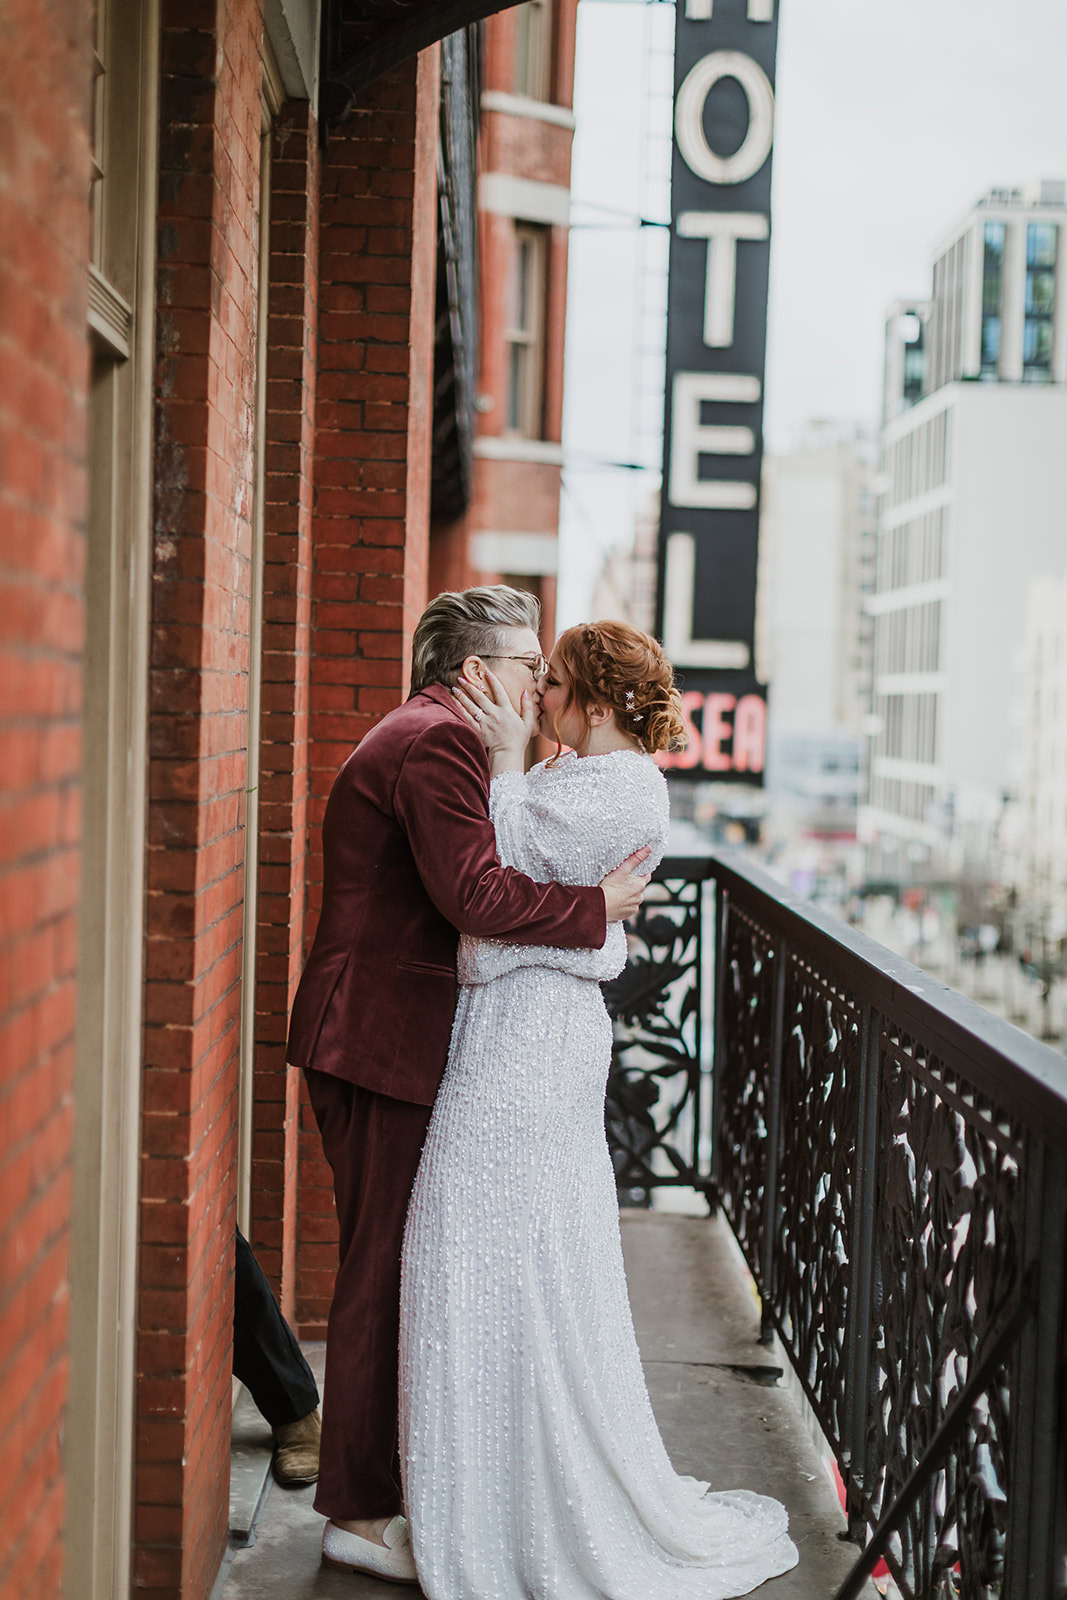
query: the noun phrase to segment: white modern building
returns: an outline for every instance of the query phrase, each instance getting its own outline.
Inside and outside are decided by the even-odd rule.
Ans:
[[[654,633],[656,626],[657,547],[659,526],[659,490],[637,510],[632,544],[612,549],[605,558],[594,585],[589,614],[593,618],[615,618],[627,621],[647,632]]]
[[[870,693],[872,623],[863,600],[873,587],[875,534],[873,441],[849,427],[813,423],[793,450],[764,457],[761,511],[759,592],[757,616],[757,668],[768,687],[768,764],[766,782],[770,824],[780,833],[844,840],[855,837],[860,788],[861,734]]]
[[[1044,183],[1032,189],[990,190],[936,252],[931,301],[893,306],[889,316],[875,591],[866,604],[875,624],[868,802],[860,816],[872,872],[893,871],[893,857],[936,872],[961,866],[964,854],[987,851],[1008,796],[1018,792],[1019,775],[1012,720],[1016,662],[1023,639],[1028,585],[1033,578],[1062,568],[1067,547],[1067,209],[1064,183]]]
[[[1020,901],[1027,907],[1033,924],[1020,930],[1029,943],[1045,938],[1058,942],[1067,937],[1067,564],[1058,572],[1031,581],[1027,593],[1021,679],[1021,821],[1018,869]]]

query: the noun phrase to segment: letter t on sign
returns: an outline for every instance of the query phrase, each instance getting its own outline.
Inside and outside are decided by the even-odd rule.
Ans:
[[[707,242],[706,275],[704,302],[703,342],[707,347],[728,348],[734,343],[737,241],[742,240],[762,241],[769,237],[768,218],[757,213],[739,213],[687,211],[679,214],[677,221],[677,236],[684,238],[705,238]]]

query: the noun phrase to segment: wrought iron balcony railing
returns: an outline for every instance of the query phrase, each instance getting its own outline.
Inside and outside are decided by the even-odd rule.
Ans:
[[[1064,1275],[1067,1240],[1067,1061],[835,919],[802,902],[738,855],[665,861],[635,927],[630,964],[605,992],[617,1027],[607,1119],[620,1192],[634,1194],[667,1184],[694,1186],[725,1212],[761,1293],[764,1338],[777,1333],[841,1470],[851,1537],[866,1547],[836,1600],[854,1598],[881,1557],[907,1600],[1042,1600],[1067,1593],[1065,1491]]]

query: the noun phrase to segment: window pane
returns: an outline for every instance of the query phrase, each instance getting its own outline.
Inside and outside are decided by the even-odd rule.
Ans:
[[[530,94],[531,64],[531,7],[527,4],[522,4],[516,7],[515,20],[516,37],[515,48],[515,73],[514,84],[515,92],[522,94]]]
[[[991,254],[1002,255],[1003,251],[1005,235],[1005,224],[1001,222],[987,222],[984,227],[984,240],[987,257]]]
[[[507,400],[507,429],[528,437],[539,437],[541,426],[541,397],[544,355],[544,300],[546,289],[545,230],[520,222],[515,226],[509,297]]]
[[[523,408],[525,365],[528,354],[527,347],[520,344],[512,344],[509,349],[508,402],[508,426],[511,430],[524,432],[526,420],[523,414]]]
[[[1055,273],[1050,270],[1034,270],[1027,273],[1026,300],[1026,312],[1041,314],[1051,314],[1055,297]]]
[[[1047,319],[1027,318],[1024,327],[1024,345],[1023,349],[1024,365],[1048,367],[1051,360],[1052,332],[1051,322]]]
[[[983,319],[982,328],[982,368],[995,368],[999,360],[1000,344],[1000,318],[996,316],[988,316]]]
[[[532,244],[529,238],[519,238],[518,243],[518,252],[516,282],[516,298],[517,302],[515,323],[516,329],[529,332],[532,324],[530,300],[530,285]]]
[[[1046,223],[1030,223],[1027,229],[1027,265],[1032,266],[1053,267],[1056,261],[1057,231],[1055,225]]]
[[[515,7],[515,23],[514,92],[537,99],[546,99],[548,94],[547,72],[548,56],[548,8],[545,0],[529,0]]]
[[[987,316],[998,317],[1000,312],[1004,235],[1004,224],[986,223],[984,230],[983,278],[982,298],[983,311]]]
[[[1052,326],[1048,320],[1043,320],[1037,324],[1035,347],[1035,364],[1048,366],[1051,362],[1052,346]]]

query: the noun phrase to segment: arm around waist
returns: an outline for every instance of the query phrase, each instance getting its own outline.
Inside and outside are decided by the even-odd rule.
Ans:
[[[403,762],[394,791],[394,813],[404,830],[422,882],[435,906],[460,932],[474,937],[505,939],[517,943],[575,948],[600,948],[606,936],[605,898],[600,888],[581,888],[538,882],[513,869],[502,867],[497,856],[495,834],[488,810],[488,763],[475,733],[451,718],[424,730],[413,742]]]

